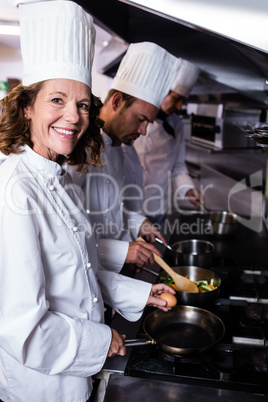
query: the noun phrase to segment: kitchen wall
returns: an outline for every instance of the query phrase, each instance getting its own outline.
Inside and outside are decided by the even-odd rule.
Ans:
[[[12,78],[21,79],[22,66],[22,62],[21,58],[20,49],[2,46],[0,46],[0,81],[7,81],[8,78]],[[0,99],[2,99],[6,94],[6,92],[0,90]]]

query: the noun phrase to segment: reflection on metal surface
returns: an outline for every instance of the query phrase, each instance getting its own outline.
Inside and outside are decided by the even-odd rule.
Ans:
[[[248,338],[244,337],[233,337],[232,340],[234,344],[247,345],[264,346],[265,346],[265,340],[263,339]]]
[[[86,0],[77,0],[79,4],[87,10],[93,16],[96,23],[110,32],[117,35],[125,41],[131,43],[146,41],[152,41],[176,56],[197,64],[202,71],[196,85],[191,94],[192,100],[200,101],[203,94],[213,101],[224,102],[242,102],[246,104],[267,105],[268,101],[266,92],[268,88],[267,80],[268,74],[267,51],[261,50],[264,46],[260,43],[251,43],[246,41],[256,37],[258,41],[263,39],[267,41],[267,35],[261,35],[259,31],[265,28],[257,21],[257,17],[264,18],[268,3],[264,3],[260,10],[260,0],[251,5],[244,2],[241,5],[239,17],[235,8],[235,2],[229,0],[222,2],[229,17],[225,18],[215,5],[216,1],[191,0],[183,1],[178,0],[172,2],[172,13],[174,4],[183,5],[182,9],[192,14],[192,9],[202,10],[197,17],[206,17],[205,7],[212,10],[217,11],[212,23],[218,23],[214,31],[212,27],[203,27],[193,22],[187,22],[181,13],[178,18],[167,14],[167,7],[171,1],[150,2],[148,7],[138,5],[137,2],[122,0],[98,0],[98,2],[90,2]],[[219,18],[224,21],[224,26],[230,33],[234,27],[238,32],[241,25],[244,26],[243,17],[242,16],[252,14],[252,20],[247,32],[250,37],[241,41],[230,38],[217,30]],[[117,68],[117,64],[104,73],[113,78]],[[155,10],[155,4],[160,4],[163,12]],[[232,25],[232,15],[237,17],[236,23]],[[254,11],[250,14],[249,7],[254,7]],[[116,15],[118,18],[110,18],[110,15]],[[258,15],[254,14],[258,9]]]
[[[120,0],[126,3],[129,3],[148,10],[152,12],[158,13],[178,22],[200,29],[208,30],[213,33],[219,34],[225,37],[251,46],[257,49],[268,51],[268,44],[266,32],[266,28],[268,15],[268,3],[262,0],[258,0],[249,4],[249,2],[241,4],[240,0],[225,1],[193,0],[195,1],[183,0],[178,0],[154,1],[152,6],[151,0]]]

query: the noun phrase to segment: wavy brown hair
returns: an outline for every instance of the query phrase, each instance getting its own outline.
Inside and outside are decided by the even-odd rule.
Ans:
[[[13,153],[18,153],[22,152],[22,147],[27,144],[33,149],[33,144],[31,140],[29,129],[29,121],[24,118],[24,108],[28,106],[33,106],[35,102],[38,93],[43,86],[43,82],[39,82],[28,86],[18,85],[4,98],[0,102],[2,113],[0,120],[0,152],[6,155]],[[89,115],[90,124],[85,132],[68,158],[62,155],[57,162],[62,163],[67,160],[69,165],[77,165],[76,170],[80,172],[86,172],[88,165],[96,166],[101,165],[100,158],[104,145],[102,137],[100,133],[100,129],[103,125],[103,121],[99,117],[99,113],[102,106],[100,99],[91,94],[91,105]]]

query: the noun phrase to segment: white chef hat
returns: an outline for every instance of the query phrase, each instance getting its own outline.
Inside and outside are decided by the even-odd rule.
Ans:
[[[171,87],[171,90],[186,98],[188,97],[198,78],[199,72],[200,74],[200,69],[194,64],[190,62],[183,59],[181,59],[181,61],[180,66],[174,81]]]
[[[143,42],[130,44],[127,51],[120,64],[117,72],[112,84],[111,88],[125,93],[154,105],[159,109],[163,99],[169,91],[179,65],[179,59],[174,56],[161,47],[151,42]]]
[[[71,1],[58,0],[60,1],[50,1],[21,5],[20,10],[21,49],[23,64],[23,85],[29,85],[44,80],[56,78],[63,78],[70,79],[82,82],[91,87],[91,79],[92,65],[94,53],[95,35],[95,30],[92,17],[88,14],[78,5]]]

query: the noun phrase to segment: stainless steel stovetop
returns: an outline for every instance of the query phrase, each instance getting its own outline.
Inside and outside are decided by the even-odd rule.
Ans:
[[[208,307],[212,312],[223,320],[225,327],[225,334],[219,343],[212,348],[197,355],[183,357],[167,355],[156,346],[143,346],[133,348],[126,367],[125,374],[131,376],[186,384],[207,386],[222,389],[236,390],[261,395],[268,395],[268,278],[268,271],[264,270],[259,267],[245,267],[230,265],[228,261],[214,261],[220,262],[219,266],[209,268],[218,273],[222,280],[219,297],[213,306]],[[145,337],[141,324],[137,337]]]

